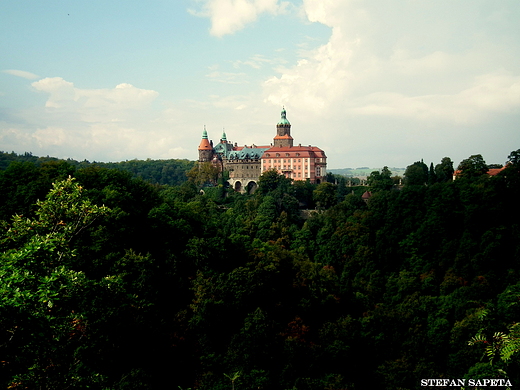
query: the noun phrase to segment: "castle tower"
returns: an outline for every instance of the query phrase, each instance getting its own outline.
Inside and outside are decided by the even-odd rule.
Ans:
[[[289,121],[287,120],[286,115],[286,111],[284,107],[281,112],[281,119],[277,125],[277,134],[274,138],[274,147],[293,147],[293,139],[290,134],[291,125]]]
[[[202,135],[202,139],[200,143],[198,148],[199,156],[199,162],[207,162],[212,160],[213,150],[213,148],[208,139],[207,131],[206,130],[204,126],[204,130]]]

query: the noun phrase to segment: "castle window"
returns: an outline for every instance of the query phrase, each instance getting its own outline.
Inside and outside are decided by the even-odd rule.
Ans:
[[[279,153],[276,153],[276,157],[280,157]]]

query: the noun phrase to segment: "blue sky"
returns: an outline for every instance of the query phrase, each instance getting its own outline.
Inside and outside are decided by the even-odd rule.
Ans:
[[[285,105],[296,143],[317,145],[326,151],[329,168],[369,166],[405,167],[419,160],[437,163],[447,155],[456,163],[474,154],[482,154],[487,163],[504,163],[511,151],[520,149],[520,4],[517,0],[370,0],[166,0],[111,2],[93,0],[33,1],[3,0],[0,7],[0,150],[81,160],[112,161],[139,159],[197,158],[197,147],[205,124],[211,139],[218,140],[224,128],[228,139],[239,144],[270,144],[281,109]]]

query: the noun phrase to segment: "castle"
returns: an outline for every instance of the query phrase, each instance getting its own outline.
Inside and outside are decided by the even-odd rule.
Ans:
[[[199,156],[199,162],[211,162],[221,170],[229,172],[229,184],[237,191],[242,192],[246,191],[251,192],[256,189],[259,177],[265,171],[272,169],[294,180],[308,180],[312,183],[320,183],[326,175],[326,156],[323,150],[314,146],[293,145],[293,139],[291,135],[291,124],[287,119],[285,108],[281,113],[281,118],[276,127],[277,131],[272,144],[265,146],[248,145],[240,146],[227,141],[227,137],[224,131],[219,143],[215,146],[209,139],[205,128],[198,148]]]

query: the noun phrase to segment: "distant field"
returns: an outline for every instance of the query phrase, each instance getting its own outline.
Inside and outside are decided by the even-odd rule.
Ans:
[[[331,169],[327,169],[327,172],[331,172],[331,173],[345,176],[354,177],[360,177],[369,176],[371,172],[376,171],[381,171],[382,168],[375,168],[362,167],[358,168],[353,168]],[[392,173],[392,176],[403,176],[404,172],[405,172],[405,168],[388,167]]]

